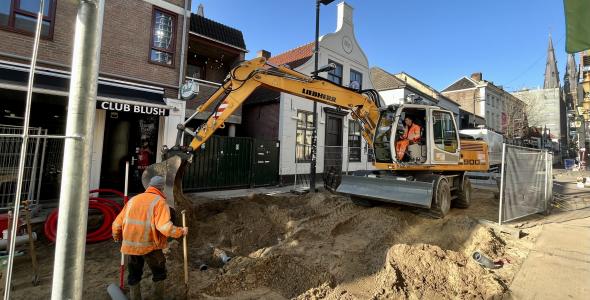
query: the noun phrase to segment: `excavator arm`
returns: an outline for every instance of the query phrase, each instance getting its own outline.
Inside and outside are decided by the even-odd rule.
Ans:
[[[226,120],[238,109],[255,90],[262,87],[283,92],[350,111],[352,118],[360,122],[363,136],[372,147],[373,137],[379,117],[378,95],[364,95],[356,91],[342,87],[326,80],[314,78],[292,70],[284,66],[274,66],[267,63],[265,58],[258,58],[242,63],[231,71],[223,85],[204,103],[198,107],[194,114],[179,126],[179,130],[189,134],[194,137],[189,146],[193,150],[198,148],[209,139],[218,128],[223,128]],[[218,102],[217,107],[207,121],[197,128],[194,132],[185,127],[196,115],[209,109],[213,104]]]
[[[163,162],[149,166],[142,176],[142,181],[145,188],[153,176],[157,175],[165,177],[166,183],[165,191],[169,205],[173,206],[179,202],[183,202],[182,187],[182,176],[187,164],[191,161],[193,152],[198,150],[214,133],[218,129],[224,127],[225,122],[247,99],[256,89],[262,87],[287,93],[321,103],[329,105],[349,111],[353,119],[360,123],[362,136],[372,148],[373,139],[377,124],[379,120],[379,95],[373,90],[368,90],[363,93],[337,85],[324,79],[306,75],[290,69],[284,66],[275,66],[267,62],[265,58],[257,58],[242,63],[230,71],[227,78],[218,90],[205,102],[183,123],[177,126],[178,131],[175,145],[169,149],[165,147],[163,151]],[[193,131],[187,127],[188,123],[200,113],[208,111],[215,103],[216,105],[208,119]],[[182,146],[183,134],[188,134],[194,138],[188,146]]]

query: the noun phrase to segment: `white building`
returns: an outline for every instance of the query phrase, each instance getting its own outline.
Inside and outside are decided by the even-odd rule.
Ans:
[[[307,174],[310,169],[313,101],[289,94],[264,90],[254,93],[244,107],[245,129],[251,137],[276,138],[280,139],[280,151],[279,174],[282,182],[291,181],[294,174]],[[367,160],[368,154],[367,143],[361,138],[359,125],[349,117],[348,112],[339,110],[334,107],[318,103],[317,110],[318,121],[317,136],[317,173],[322,173],[330,167],[341,167],[344,172],[371,168],[371,162]],[[353,8],[345,2],[337,4],[337,30],[319,38],[319,67],[332,63],[336,64],[336,70],[319,75],[343,86],[347,86],[355,80],[361,85],[361,89],[372,89],[368,59],[356,39],[353,24]],[[308,75],[314,70],[314,43],[312,42],[270,58],[270,62],[276,65],[286,64],[295,70]],[[259,51],[260,55],[269,55],[267,51]],[[276,119],[277,111],[280,118]]]
[[[370,71],[371,73],[371,79],[375,88],[379,93],[386,105],[397,104],[401,104],[408,100],[419,100],[429,105],[438,106],[453,112],[455,119],[459,117],[460,111],[458,103],[443,95],[433,88],[408,74],[404,72],[392,74],[378,67],[372,67]]]

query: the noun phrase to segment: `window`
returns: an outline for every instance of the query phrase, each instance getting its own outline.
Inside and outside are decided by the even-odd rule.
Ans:
[[[342,65],[335,62],[331,60],[329,60],[329,64],[333,63],[336,67],[335,69],[328,72],[328,80],[339,85],[342,85],[342,81],[343,69]]]
[[[349,87],[354,88],[360,90],[362,89],[362,73],[356,71],[351,69],[350,72],[350,83]],[[354,87],[353,86],[353,82],[359,83],[358,84],[358,88]]]
[[[154,9],[152,21],[152,34],[150,52],[150,60],[151,62],[168,66],[173,66],[174,62],[176,22],[176,15],[167,12],[160,9]]]
[[[457,152],[458,144],[455,126],[451,114],[447,112],[437,111],[432,112],[434,124],[433,127],[434,142],[436,147],[447,152],[453,153]]]
[[[0,3],[0,28],[2,28],[25,34],[34,34],[35,32],[37,20],[37,16],[40,6],[40,0],[2,0]],[[43,18],[41,28],[41,37],[50,39],[53,33],[55,0],[46,0],[45,2]]]
[[[360,125],[357,121],[353,120],[349,120],[349,127],[348,125],[349,132],[348,137],[349,159],[350,162],[361,162],[361,129]]]
[[[298,111],[297,114],[296,139],[296,162],[311,162],[311,143],[313,127],[313,113],[305,111]]]

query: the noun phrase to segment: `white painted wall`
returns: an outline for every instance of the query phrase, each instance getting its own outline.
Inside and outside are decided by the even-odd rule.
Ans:
[[[330,60],[343,65],[343,76],[342,81],[343,85],[348,86],[350,79],[350,70],[353,69],[362,74],[362,89],[373,89],[370,75],[368,59],[355,38],[352,14],[353,8],[344,2],[340,2],[338,6],[337,23],[337,30],[320,38],[319,66],[327,65]],[[281,93],[280,114],[279,137],[281,144],[279,171],[279,175],[286,175],[295,174],[296,168],[298,174],[309,172],[310,163],[295,163],[297,110],[313,111],[313,102],[306,99],[288,94]],[[323,173],[324,161],[325,122],[326,118],[323,108],[330,106],[318,103],[317,109],[318,115],[318,123],[317,138],[318,144],[316,169],[318,173]],[[371,163],[367,162],[366,141],[362,141],[361,162],[348,163],[347,151],[344,151],[343,164],[343,170],[351,171],[372,168]],[[306,62],[295,70],[309,75],[314,69],[314,57],[313,56]],[[343,146],[346,150],[348,146],[348,123],[349,117],[344,117],[343,122]],[[320,75],[327,77],[326,73]]]
[[[407,90],[402,88],[398,89],[396,89],[379,91],[379,93],[386,105],[393,105],[402,104],[404,100],[408,95],[409,94]]]
[[[95,120],[94,124],[92,149],[90,175],[89,186],[90,190],[94,189],[98,189],[100,184],[100,176],[102,160],[103,145],[104,139],[105,124],[106,118],[106,111],[101,109],[96,109]]]

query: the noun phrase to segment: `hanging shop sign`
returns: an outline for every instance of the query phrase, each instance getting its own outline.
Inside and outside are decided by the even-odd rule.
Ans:
[[[169,109],[142,105],[136,104],[120,103],[116,102],[108,101],[97,100],[97,108],[112,111],[133,113],[150,115],[163,116],[169,116]]]

